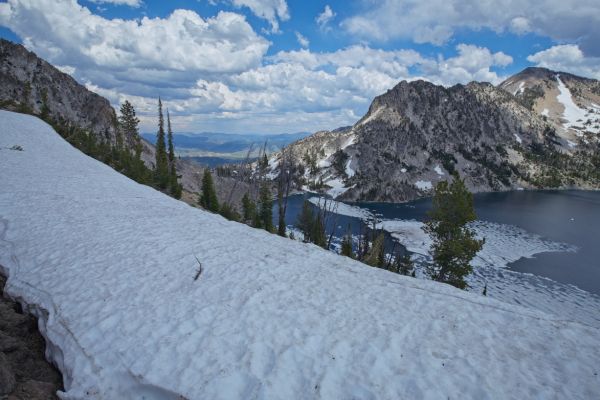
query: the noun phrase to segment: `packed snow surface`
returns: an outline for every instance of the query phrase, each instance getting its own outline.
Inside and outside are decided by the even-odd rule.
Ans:
[[[328,180],[324,183],[329,186],[331,188],[327,190],[327,194],[334,198],[339,196],[344,193],[350,188],[346,187],[342,179],[338,178],[335,178]]]
[[[322,399],[556,398],[589,399],[597,397],[599,385],[600,330],[439,284],[392,274],[318,248],[256,230],[194,208],[134,182],[72,148],[47,125],[34,117],[0,111],[0,265],[9,278],[6,290],[40,318],[40,329],[49,341],[48,354],[63,372],[66,392],[61,394],[62,399]],[[202,263],[203,271],[196,281],[197,259]],[[8,150],[15,145],[23,146],[24,151]]]
[[[415,182],[415,186],[419,189],[424,191],[431,190],[433,187],[432,183],[429,181],[428,181],[419,180]]]
[[[444,174],[444,173],[440,166],[439,165],[435,165],[437,166],[434,169],[435,171],[439,176],[443,176]]]

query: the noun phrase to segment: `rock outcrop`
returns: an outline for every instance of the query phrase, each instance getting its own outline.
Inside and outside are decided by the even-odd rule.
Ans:
[[[52,120],[64,126],[70,126],[88,130],[96,135],[114,143],[116,139],[117,129],[117,121],[115,111],[108,100],[86,88],[69,75],[61,71],[21,45],[0,38],[0,108],[17,111],[49,116]]]
[[[23,314],[20,305],[0,295],[0,399],[15,400],[48,400],[57,399],[56,392],[62,389],[62,376],[45,358],[44,354],[45,346],[45,341],[38,331],[36,319],[32,316]],[[0,292],[2,294],[6,279],[0,275]]]

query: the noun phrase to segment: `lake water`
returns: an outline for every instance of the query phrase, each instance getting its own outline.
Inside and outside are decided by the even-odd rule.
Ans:
[[[487,243],[475,264],[475,271],[469,282],[472,291],[480,291],[484,285],[488,285],[488,295],[513,303],[526,305],[559,315],[567,319],[574,319],[600,327],[600,192],[578,191],[517,191],[513,192],[478,194],[474,196],[477,214],[480,221],[477,226],[478,233],[486,239]],[[339,239],[350,227],[355,235],[360,232],[361,221],[371,214],[384,221],[384,228],[391,226],[389,240],[398,239],[410,249],[420,247],[422,233],[416,221],[424,221],[431,204],[430,198],[406,203],[357,203],[345,208],[329,221],[329,229],[334,228],[334,235]],[[305,198],[315,197],[311,193],[290,196],[285,221],[293,226]],[[425,257],[416,257],[417,262],[425,261]],[[395,235],[396,225],[400,232]]]

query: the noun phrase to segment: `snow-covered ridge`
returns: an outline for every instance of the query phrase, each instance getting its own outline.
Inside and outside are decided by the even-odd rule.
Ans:
[[[516,398],[594,398],[598,389],[599,330],[461,291],[445,285],[398,276],[319,249],[237,224],[194,208],[134,182],[69,146],[47,125],[33,117],[0,111],[0,264],[8,275],[7,292],[37,312],[50,345],[49,356],[58,363],[65,377],[64,399],[281,399]],[[199,257],[204,271],[195,282]],[[24,151],[7,150],[15,145],[23,146]]]

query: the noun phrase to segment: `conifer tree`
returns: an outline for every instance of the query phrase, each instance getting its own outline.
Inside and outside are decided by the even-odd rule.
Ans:
[[[451,184],[445,181],[439,182],[436,186],[432,203],[432,209],[428,212],[429,220],[425,223],[424,231],[430,235],[433,241],[432,249],[434,265],[430,268],[429,273],[432,279],[450,284],[463,290],[468,286],[464,278],[473,271],[470,262],[483,245],[484,241],[476,239],[475,232],[466,225],[475,220],[476,215],[473,203],[473,197],[466,187],[463,180],[455,173]]]
[[[170,114],[168,108],[167,111],[167,131],[168,153],[168,160],[171,167],[171,169],[173,165],[175,160],[174,148],[173,135],[170,118]]]
[[[385,236],[383,232],[380,232],[378,236],[374,239],[370,250],[367,254],[364,260],[365,263],[374,267],[380,267],[380,268],[384,266],[385,246]]]
[[[169,183],[169,165],[165,142],[164,120],[162,110],[162,102],[159,97],[158,108],[158,115],[159,119],[156,146],[156,154],[155,177],[157,185],[161,189],[166,189]]]
[[[314,217],[311,205],[308,200],[304,200],[301,212],[298,216],[297,219],[296,225],[303,235],[305,244],[311,242],[312,226],[314,222]]]
[[[147,169],[144,163],[141,159],[142,145],[139,135],[139,120],[136,115],[135,109],[129,101],[125,100],[120,109],[120,114],[118,118],[119,126],[119,130],[117,143],[117,147],[121,148],[121,159],[125,160],[125,173],[135,180],[141,183],[148,183]],[[128,149],[124,148],[124,139],[134,143],[134,155],[132,156]]]
[[[220,211],[217,197],[211,173],[209,168],[205,168],[201,188],[202,192],[199,200],[199,204],[205,209],[216,213]]]
[[[219,212],[220,215],[229,220],[235,221],[239,221],[240,217],[238,213],[235,210],[229,203],[225,202],[221,204],[221,206]]]
[[[327,240],[325,232],[324,219],[322,213],[318,211],[312,224],[311,237],[311,242],[319,246],[327,249]]]
[[[348,257],[353,258],[354,258],[353,246],[352,241],[352,234],[350,225],[349,224],[347,231],[342,240],[341,247],[341,254]]]
[[[245,222],[252,221],[254,220],[256,213],[256,204],[251,200],[249,195],[248,192],[243,196],[242,201],[243,221]]]
[[[406,275],[406,276],[411,275],[414,271],[414,265],[409,255],[407,254],[403,254],[402,256],[398,255],[396,262],[397,266],[397,271],[399,274]]]
[[[174,149],[173,134],[171,126],[170,115],[167,108],[167,136],[168,150],[169,176],[169,190],[172,196],[178,199],[181,198],[182,190],[182,185],[178,183],[178,179]]]
[[[260,219],[262,227],[269,232],[273,232],[272,212],[273,202],[272,195],[268,185],[267,184],[263,184],[260,189],[259,207]]]

